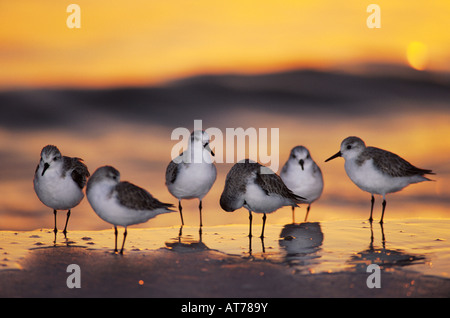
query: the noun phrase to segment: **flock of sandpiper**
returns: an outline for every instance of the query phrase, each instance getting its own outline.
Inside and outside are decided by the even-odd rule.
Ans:
[[[115,234],[115,253],[117,253],[117,225],[125,228],[120,255],[123,253],[128,226],[145,222],[159,214],[174,212],[174,204],[160,202],[144,189],[127,181],[120,181],[120,172],[112,166],[100,166],[91,176],[87,167],[80,158],[63,156],[56,146],[49,145],[42,148],[40,160],[34,176],[34,189],[41,202],[53,210],[55,221],[54,231],[56,236],[56,216],[58,210],[68,210],[63,234],[67,234],[67,226],[71,210],[79,204],[84,197],[83,189],[86,185],[86,196],[93,210],[100,218],[114,226]],[[261,237],[264,237],[266,215],[284,206],[292,206],[292,213],[299,203],[307,203],[306,222],[312,203],[321,196],[323,189],[323,177],[319,167],[312,158],[307,148],[297,145],[291,151],[290,155],[279,176],[267,167],[247,159],[237,163],[231,168],[227,175],[224,188],[220,198],[220,207],[229,213],[243,207],[249,211],[249,236],[252,236],[252,212],[264,214]],[[345,159],[345,170],[350,179],[361,189],[371,194],[371,209],[369,221],[373,220],[374,193],[383,196],[381,224],[383,221],[386,204],[385,194],[399,191],[410,184],[428,180],[424,175],[434,173],[430,170],[417,168],[401,157],[391,152],[373,147],[366,147],[364,141],[357,137],[348,137],[342,141],[340,151],[326,160],[328,161],[341,156]],[[166,170],[166,185],[169,191],[177,200],[182,225],[184,224],[181,199],[199,199],[200,230],[202,226],[202,200],[216,181],[217,169],[211,159],[214,153],[209,146],[210,138],[204,130],[192,132],[187,150],[177,158],[170,162]]]

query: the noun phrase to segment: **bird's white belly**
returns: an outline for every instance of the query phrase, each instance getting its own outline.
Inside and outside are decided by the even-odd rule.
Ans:
[[[64,178],[48,173],[39,178],[35,178],[34,183],[35,191],[42,203],[51,208],[58,210],[67,210],[74,207],[80,203],[84,196],[82,191],[69,175]]]
[[[309,175],[299,173],[297,174],[292,173],[290,174],[282,174],[281,177],[286,186],[295,194],[308,199],[304,202],[311,203],[318,199],[321,195],[323,190],[323,181],[320,177],[313,175],[309,174]]]
[[[370,193],[382,195],[399,191],[411,183],[411,177],[392,177],[376,169],[371,160],[366,160],[363,165],[360,166],[352,161],[346,161],[345,165],[345,169],[350,179],[361,189]]]
[[[87,198],[95,213],[103,220],[114,225],[127,226],[142,223],[157,215],[156,211],[148,211],[146,210],[142,211],[130,209],[119,204],[116,198],[110,195],[110,188],[98,186],[93,186],[87,194]]]
[[[268,195],[258,186],[255,183],[251,182],[247,184],[246,191],[244,198],[246,203],[245,207],[249,209],[253,212],[260,213],[270,213],[275,211],[285,205],[287,205],[285,199],[277,195]]]
[[[215,181],[217,173],[215,166],[212,164],[201,163],[203,164],[191,164],[182,169],[179,173],[174,183],[168,185],[169,192],[177,198],[180,199],[190,199],[197,198],[201,199],[208,193]]]

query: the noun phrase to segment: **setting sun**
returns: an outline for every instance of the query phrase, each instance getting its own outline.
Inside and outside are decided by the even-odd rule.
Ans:
[[[424,43],[416,41],[410,42],[407,48],[407,58],[409,65],[413,68],[417,70],[423,70],[427,67],[428,59],[428,48]]]

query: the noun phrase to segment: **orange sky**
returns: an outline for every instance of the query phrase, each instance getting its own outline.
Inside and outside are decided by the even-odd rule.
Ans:
[[[411,42],[417,42],[425,44],[426,55],[420,65],[432,70],[450,70],[450,4],[447,0],[417,1],[375,1],[381,7],[381,29],[369,29],[366,24],[368,1],[352,0],[338,2],[330,0],[300,1],[244,0],[172,0],[168,1],[136,0],[131,1],[117,0],[76,1],[23,0],[19,1],[3,1],[0,5],[0,87],[69,85],[84,86],[134,85],[153,83],[203,72],[262,72],[301,67],[323,68],[368,62],[384,62],[408,64],[407,53],[411,55]],[[69,29],[66,24],[68,4],[76,2],[81,7],[81,29]]]

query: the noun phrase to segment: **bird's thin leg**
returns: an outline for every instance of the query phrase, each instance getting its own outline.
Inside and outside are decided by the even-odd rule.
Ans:
[[[375,201],[374,196],[372,193],[371,200],[371,210],[369,220],[371,223],[373,220],[373,216],[372,218],[374,204]]]
[[[304,222],[306,222],[308,217],[311,205],[310,203],[307,208],[307,209]]]
[[[66,237],[67,231],[67,227],[69,219],[71,214],[71,210],[69,209],[67,213],[65,226],[63,232],[65,237]]]
[[[53,229],[54,235],[54,245],[56,245],[57,233],[57,224],[56,226],[57,222],[56,224],[57,217],[56,216],[57,212],[54,208],[53,212],[54,216],[54,231]]]
[[[250,210],[249,211],[249,235],[247,236],[252,237],[252,214]]]
[[[199,205],[200,221],[200,229],[203,225],[202,224],[202,200],[199,200]]]
[[[118,231],[116,226],[114,226],[115,242],[115,246],[114,253],[117,253],[118,252],[117,245],[117,241]]]
[[[266,214],[265,212],[262,218],[263,222],[261,235],[260,238],[263,239],[264,237],[264,232],[266,220]]]
[[[124,247],[127,234],[127,227],[125,227],[125,230],[123,236],[123,241],[121,249],[120,254],[123,254]]]
[[[53,210],[54,218],[54,230],[53,230],[56,236],[57,230],[57,210],[55,209]]]
[[[386,202],[385,198],[383,198],[382,209],[382,214],[381,219],[379,223],[382,224],[383,224],[384,213],[385,213]]]
[[[179,211],[181,219],[182,225],[184,225],[184,222],[182,212],[181,200],[179,200]]]

